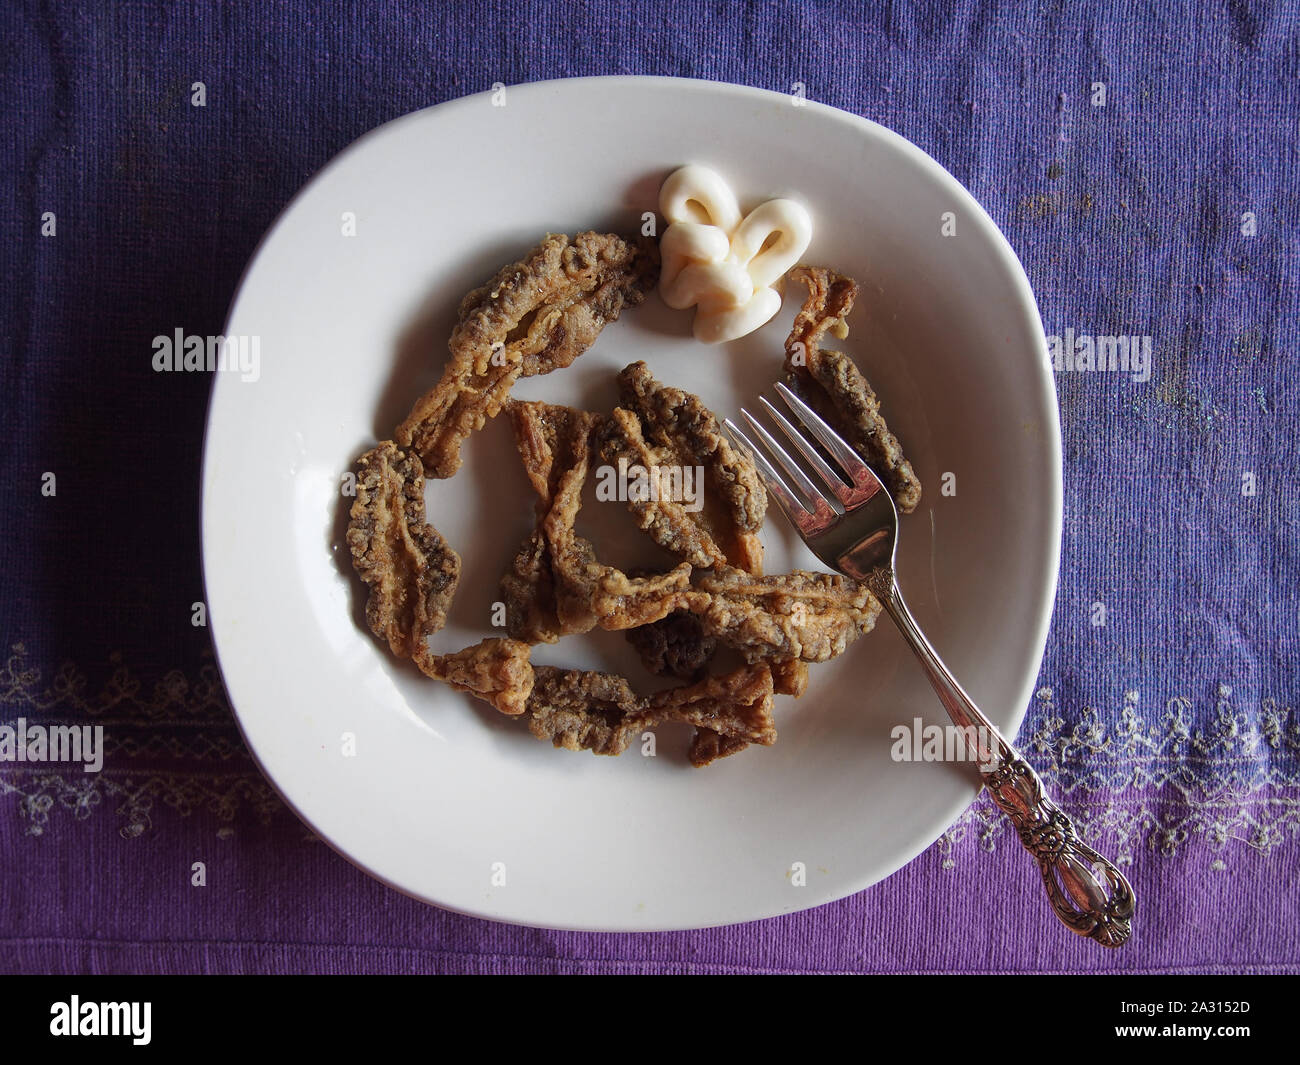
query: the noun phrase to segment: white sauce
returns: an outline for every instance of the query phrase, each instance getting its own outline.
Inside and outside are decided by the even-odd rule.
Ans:
[[[672,173],[660,190],[660,212],[669,223],[660,240],[661,261],[660,295],[668,306],[678,310],[695,306],[694,334],[700,342],[715,343],[736,339],[758,329],[775,315],[781,306],[781,297],[771,286],[799,261],[811,241],[812,221],[808,211],[799,203],[784,198],[767,201],[743,217],[733,191],[719,175],[704,166],[688,165]]]

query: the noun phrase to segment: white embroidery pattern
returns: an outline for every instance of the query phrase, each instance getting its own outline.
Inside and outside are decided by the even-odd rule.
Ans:
[[[1233,855],[1271,853],[1300,837],[1300,716],[1266,697],[1255,711],[1236,706],[1229,686],[1219,685],[1213,705],[1198,710],[1188,696],[1170,698],[1161,711],[1146,715],[1136,690],[1124,694],[1117,725],[1109,729],[1097,709],[1089,707],[1067,722],[1050,687],[1040,688],[1019,735],[1019,746],[1088,842],[1126,866],[1140,854],[1170,858],[1197,841],[1213,852],[1212,868],[1224,869]],[[21,643],[0,670],[0,722],[23,716],[49,724],[94,722],[105,726],[106,767],[96,775],[54,766],[0,763],[0,798],[13,797],[30,835],[47,833],[60,811],[82,820],[109,806],[121,820],[120,835],[130,839],[148,832],[160,807],[184,817],[201,810],[216,816],[218,836],[229,836],[238,817],[268,824],[275,815],[292,816],[256,768],[240,739],[214,662],[206,662],[194,684],[178,671],[169,672],[148,693],[115,655],[110,680],[98,694],[88,696],[85,677],[66,663],[43,688],[38,670],[27,667]],[[944,868],[975,858],[977,850],[1019,845],[1007,819],[982,795],[933,846]]]
[[[166,674],[148,694],[116,655],[110,660],[114,670],[102,691],[88,697],[86,679],[71,663],[60,668],[44,688],[37,670],[26,667],[24,645],[18,644],[0,672],[0,722],[23,716],[47,724],[95,723],[104,726],[105,767],[94,775],[52,763],[0,763],[0,798],[14,796],[30,836],[47,832],[53,815],[63,810],[80,820],[109,805],[122,821],[119,831],[125,839],[140,836],[152,827],[152,814],[160,804],[185,817],[201,808],[217,815],[219,836],[230,834],[237,814],[247,806],[262,824],[284,808],[277,794],[256,769],[238,733],[214,662],[206,662],[193,685],[178,670]]]
[[[1234,843],[1264,855],[1300,836],[1300,721],[1293,710],[1265,697],[1254,714],[1234,705],[1230,686],[1219,684],[1212,712],[1198,716],[1190,697],[1174,696],[1156,715],[1144,716],[1137,691],[1125,692],[1117,726],[1108,730],[1096,708],[1087,707],[1072,725],[1059,714],[1051,687],[1041,688],[1021,730],[1019,746],[1044,779],[1050,793],[1073,818],[1082,836],[1122,865],[1131,865],[1140,851],[1172,858],[1188,841],[1199,840],[1216,853],[1211,868],[1225,870]],[[983,794],[935,844],[945,868],[953,868],[958,847],[963,841],[992,851],[1001,842],[1018,847],[1009,823]]]

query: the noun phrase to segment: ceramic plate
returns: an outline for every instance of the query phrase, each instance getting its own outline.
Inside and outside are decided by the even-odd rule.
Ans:
[[[970,195],[935,161],[891,131],[842,111],[751,88],[675,79],[605,78],[538,83],[460,99],[389,122],[342,152],[297,195],[258,248],[233,303],[226,336],[247,338],[246,369],[216,373],[203,468],[204,561],[212,631],[226,684],[249,748],[288,804],[342,855],[399,890],[442,907],[498,920],[578,930],[676,929],[745,921],[806,909],[865,889],[929,846],[978,794],[971,766],[892,760],[894,726],[946,721],[918,666],[886,618],[838,660],[813,668],[807,695],[777,700],[778,741],[697,770],[686,762],[689,729],[661,728],[653,757],[636,745],[619,759],[555,750],[514,721],[394,660],[364,627],[364,596],[347,559],[345,474],[439,376],[459,299],[550,232],[638,231],[666,175],[687,161],[710,165],[729,180],[745,210],[772,196],[796,197],[811,209],[816,229],[806,259],[854,276],[862,288],[844,347],[866,372],[926,489],[921,508],[902,522],[899,578],[915,614],[966,688],[1008,735],[1015,733],[1033,690],[1054,598],[1060,536],[1061,468],[1057,406],[1033,295],[1012,249]],[[656,295],[626,313],[569,369],[521,382],[514,395],[611,410],[618,368],[642,358],[661,381],[696,392],[720,415],[733,415],[774,383],[802,286],[794,286],[775,320],[743,340],[712,348],[692,339],[691,313],[668,310]],[[503,416],[469,440],[460,473],[427,486],[428,516],[463,557],[463,576],[449,625],[432,640],[435,652],[456,650],[489,635],[498,578],[532,524],[533,501]],[[604,633],[537,648],[535,662],[621,671],[653,690],[621,636]],[[621,504],[589,504],[584,513],[607,561],[629,565],[645,551]],[[774,507],[764,530],[767,572],[819,567]]]

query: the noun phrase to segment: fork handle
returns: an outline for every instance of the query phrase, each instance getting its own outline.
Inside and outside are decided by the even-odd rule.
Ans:
[[[1067,927],[1108,947],[1118,947],[1129,939],[1135,899],[1130,884],[1117,867],[1081,841],[1071,819],[1048,797],[1041,778],[985,716],[942,661],[905,605],[892,567],[861,576],[889,614],[920,661],[941,702],[975,750],[983,780],[995,804],[1011,819],[1023,845],[1036,858],[1052,910]]]

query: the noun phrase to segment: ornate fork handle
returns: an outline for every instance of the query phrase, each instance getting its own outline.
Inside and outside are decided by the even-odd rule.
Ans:
[[[996,805],[1011,819],[1025,848],[1036,857],[1050,904],[1061,921],[1076,932],[1109,947],[1121,946],[1129,937],[1134,901],[1131,886],[1117,868],[1080,840],[1071,819],[1047,797],[1041,779],[1005,740],[1000,740],[1001,757],[994,770],[984,773],[985,784]]]
[[[900,594],[893,567],[883,567],[862,575],[920,660],[935,691],[954,721],[974,744],[984,782],[994,802],[1011,819],[1025,848],[1036,858],[1052,909],[1067,927],[1108,947],[1118,947],[1129,939],[1134,903],[1132,888],[1117,867],[1081,841],[1071,819],[1050,800],[1038,775],[1002,736],[961,687],[920,630]]]

